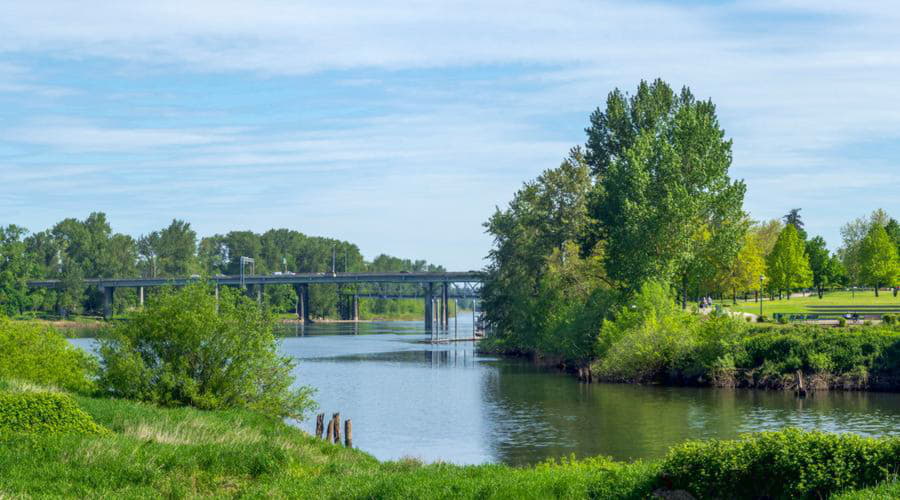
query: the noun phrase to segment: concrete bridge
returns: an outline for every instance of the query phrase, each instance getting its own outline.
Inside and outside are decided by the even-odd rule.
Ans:
[[[344,309],[349,313],[347,319],[358,319],[358,301],[360,297],[383,298],[406,298],[423,300],[425,305],[424,317],[426,330],[434,330],[435,324],[446,329],[449,324],[448,305],[451,298],[477,299],[479,295],[476,286],[484,281],[484,273],[477,271],[462,272],[384,272],[362,273],[293,273],[266,275],[244,275],[226,276],[220,275],[207,278],[215,287],[217,296],[219,286],[254,287],[259,300],[266,285],[292,285],[297,293],[297,316],[305,322],[309,322],[309,284],[415,284],[422,287],[422,294],[389,294],[367,293],[345,294],[353,302]],[[95,286],[104,293],[104,318],[111,318],[116,288],[136,288],[142,306],[146,287],[169,286],[182,286],[202,280],[195,276],[186,278],[98,278],[82,280],[86,286]],[[64,285],[58,280],[37,280],[28,282],[29,286],[35,288],[60,288]],[[451,291],[451,284],[464,284],[465,290]]]

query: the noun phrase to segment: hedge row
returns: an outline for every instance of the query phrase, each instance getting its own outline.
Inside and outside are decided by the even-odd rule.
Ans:
[[[672,449],[663,461],[662,476],[668,487],[686,490],[701,498],[824,498],[837,491],[868,487],[896,476],[900,467],[900,438],[871,439],[849,434],[840,435],[789,429],[778,432],[766,432],[746,436],[740,440],[689,441]]]

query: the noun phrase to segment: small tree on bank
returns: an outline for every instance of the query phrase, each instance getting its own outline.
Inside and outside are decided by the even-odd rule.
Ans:
[[[781,232],[772,251],[767,260],[767,267],[771,286],[777,290],[786,290],[790,300],[791,289],[808,286],[812,284],[812,275],[803,242],[800,238],[796,228],[788,223]]]
[[[307,387],[293,387],[293,361],[277,354],[272,320],[256,303],[237,291],[222,287],[218,302],[207,284],[196,283],[177,290],[167,289],[151,298],[143,310],[132,313],[128,320],[117,325],[100,340],[101,373],[99,384],[102,390],[112,396],[146,401],[168,406],[191,406],[206,409],[245,408],[275,417],[303,418],[315,405],[311,398],[312,390]]]
[[[860,246],[859,254],[861,278],[866,283],[875,287],[875,297],[879,296],[879,287],[887,285],[893,285],[897,279],[900,269],[896,247],[884,227],[876,224],[869,231]]]

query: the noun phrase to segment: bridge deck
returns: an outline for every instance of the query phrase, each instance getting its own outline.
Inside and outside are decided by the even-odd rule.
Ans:
[[[484,273],[476,271],[466,272],[423,272],[363,273],[303,273],[279,275],[245,275],[243,279],[239,276],[209,276],[208,280],[220,285],[295,284],[386,283],[479,283],[484,281]],[[127,287],[146,287],[172,285],[181,286],[201,280],[193,276],[192,278],[101,278],[85,279],[84,284],[110,288]],[[28,286],[36,288],[58,288],[62,283],[58,280],[37,280],[28,282]]]

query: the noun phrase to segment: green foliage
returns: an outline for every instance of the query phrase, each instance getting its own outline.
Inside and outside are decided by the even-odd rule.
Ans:
[[[32,261],[26,253],[26,246],[22,238],[26,234],[26,229],[13,225],[5,227],[0,227],[0,314],[12,315],[20,313],[26,309],[30,304],[26,282],[27,277],[32,276],[35,270]]]
[[[636,290],[648,279],[658,279],[679,285],[686,294],[690,279],[703,278],[702,273],[715,274],[710,258],[721,264],[730,262],[739,251],[744,230],[742,204],[746,185],[727,176],[731,161],[731,141],[725,139],[712,101],[698,101],[686,87],[678,95],[662,79],[651,83],[641,82],[634,96],[627,97],[617,89],[608,95],[606,109],[593,112],[588,130],[587,159],[597,180],[591,212],[606,242],[606,271],[627,289]]]
[[[69,344],[61,334],[52,328],[34,323],[14,321],[0,317],[0,379],[15,379],[62,388],[78,392],[91,392],[94,388],[93,378],[97,369],[96,360],[85,352]]]
[[[292,361],[276,354],[276,340],[272,332],[273,325],[267,314],[253,301],[237,291],[222,287],[218,304],[207,283],[197,283],[178,290],[168,289],[152,297],[144,309],[130,314],[128,320],[119,324],[100,338],[101,374],[99,382],[102,391],[112,396],[148,401],[164,405],[188,405],[206,409],[243,407],[274,417],[302,418],[314,405],[308,387],[293,388]]]
[[[884,228],[879,225],[874,225],[863,240],[860,246],[859,254],[860,264],[860,276],[864,284],[874,286],[877,296],[879,287],[887,285],[892,286],[896,283],[900,274],[900,259],[898,255],[896,246]]]
[[[806,253],[804,243],[800,238],[796,228],[788,223],[781,232],[771,253],[767,258],[767,272],[770,285],[777,290],[784,290],[789,293],[796,288],[812,285],[812,273]]]
[[[662,464],[662,476],[676,488],[682,488],[701,498],[717,498],[727,491],[730,498],[823,498],[842,490],[871,486],[891,478],[900,468],[900,439],[868,439],[853,435],[835,435],[818,432],[804,432],[794,428],[778,432],[768,432],[747,436],[737,441],[690,441],[672,449]]]
[[[63,393],[47,392],[0,392],[0,436],[9,433],[20,433],[44,435],[51,434],[104,434],[108,431],[95,423],[89,415],[82,411],[71,397]]]

